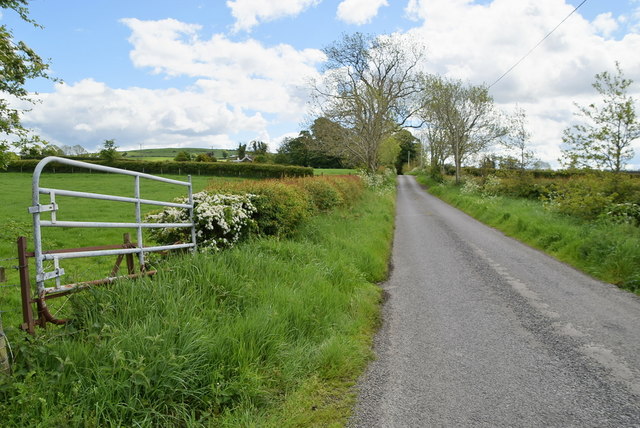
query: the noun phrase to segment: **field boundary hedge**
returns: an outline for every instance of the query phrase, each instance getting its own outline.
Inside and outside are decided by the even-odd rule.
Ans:
[[[139,161],[119,160],[112,162],[94,160],[85,162],[139,172],[155,174],[181,174],[204,175],[231,177],[262,178],[277,178],[313,176],[313,168],[307,167],[279,165],[247,163],[213,162],[184,162],[162,161]],[[5,172],[32,172],[40,160],[35,159],[31,160],[21,160],[10,162]],[[45,171],[62,173],[85,172],[86,170],[68,165],[64,165],[53,162],[45,167]]]

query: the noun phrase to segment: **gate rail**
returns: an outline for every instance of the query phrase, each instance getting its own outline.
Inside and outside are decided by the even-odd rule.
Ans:
[[[197,246],[193,210],[194,206],[191,176],[185,181],[174,180],[144,173],[51,156],[41,160],[34,169],[32,187],[32,206],[27,209],[33,216],[34,240],[34,255],[36,271],[37,301],[39,306],[44,305],[46,310],[45,300],[57,294],[66,294],[74,289],[86,287],[90,283],[96,283],[104,280],[62,285],[60,279],[64,272],[59,263],[63,259],[117,255],[121,261],[122,257],[137,254],[141,271],[145,270],[145,253],[189,248],[195,250]],[[97,171],[134,176],[134,197],[126,197],[97,193],[93,193],[43,187],[40,186],[40,178],[45,166],[54,162]],[[63,250],[44,251],[42,243],[42,227],[91,228],[136,228],[137,239],[135,243],[127,242],[117,248],[92,247]],[[135,204],[135,221],[118,222],[58,221],[57,216],[58,205],[55,196],[63,196],[131,203]],[[181,203],[143,199],[140,195],[140,178],[187,187],[188,195],[187,203]],[[143,245],[143,228],[191,228],[191,242],[149,247]],[[189,223],[143,223],[141,209],[142,205],[151,205],[189,209]],[[54,271],[44,272],[44,261],[54,261]],[[49,195],[49,204],[40,204],[40,194]],[[41,220],[41,213],[51,213],[51,220]],[[55,280],[55,287],[45,287],[45,281]],[[29,306],[34,301],[25,302],[23,292],[23,307]],[[107,282],[119,278],[108,277]],[[130,274],[122,277],[131,277],[132,273],[129,267]]]

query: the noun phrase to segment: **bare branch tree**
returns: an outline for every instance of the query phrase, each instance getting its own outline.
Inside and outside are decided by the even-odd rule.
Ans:
[[[321,80],[314,82],[314,103],[320,114],[343,127],[345,131],[343,141],[331,148],[334,154],[344,157],[371,170],[376,170],[379,164],[378,154],[380,146],[385,139],[407,124],[417,111],[416,101],[421,90],[421,82],[417,68],[423,56],[423,48],[405,37],[397,36],[382,36],[374,37],[357,33],[352,35],[343,35],[342,39],[324,49],[327,58],[326,69]]]
[[[526,126],[527,119],[525,110],[519,107],[516,107],[514,114],[511,118],[509,132],[506,137],[502,142],[505,147],[511,152],[515,153],[517,163],[516,167],[521,170],[524,170],[535,162],[534,152],[528,148],[528,141],[531,135]]]

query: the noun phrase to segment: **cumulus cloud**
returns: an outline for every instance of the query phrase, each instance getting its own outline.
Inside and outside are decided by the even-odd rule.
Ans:
[[[253,39],[240,42],[231,41],[228,37],[222,34],[216,34],[207,40],[198,39],[197,33],[200,27],[181,23],[172,19],[156,21],[143,21],[136,19],[121,20],[133,31],[128,41],[134,46],[130,56],[134,65],[141,68],[150,67],[154,73],[172,76],[202,77],[212,79],[228,81],[243,77],[279,82],[288,86],[303,83],[308,77],[316,72],[316,65],[324,60],[325,56],[320,50],[314,49],[297,50],[291,46],[284,44],[268,47]]]
[[[54,92],[41,95],[43,102],[25,116],[25,124],[36,124],[45,129],[44,136],[53,142],[61,144],[79,143],[88,148],[95,148],[106,138],[114,138],[121,144],[136,146],[141,143],[148,147],[156,145],[169,146],[198,143],[208,146],[210,141],[224,143],[228,147],[228,134],[234,134],[239,129],[261,133],[267,124],[260,113],[246,114],[240,109],[230,109],[223,103],[214,101],[207,91],[169,89],[153,90],[140,88],[114,89],[92,79],[86,79],[71,85],[57,84]]]
[[[231,10],[232,15],[236,20],[233,28],[235,32],[243,30],[248,31],[258,24],[262,21],[270,21],[284,17],[297,15],[308,8],[319,4],[321,0],[280,0],[276,1],[254,0],[228,0],[226,3]]]
[[[79,142],[89,148],[94,147],[106,138],[116,138],[120,144],[174,146],[203,144],[207,146],[230,147],[232,135],[249,134],[268,139],[268,128],[273,121],[300,122],[304,114],[307,80],[316,73],[316,64],[324,60],[324,53],[314,49],[297,50],[285,44],[268,47],[252,39],[234,43],[223,35],[217,34],[208,39],[199,38],[200,27],[170,19],[158,21],[143,21],[136,19],[122,20],[132,31],[129,41],[132,45],[130,57],[134,65],[168,77],[186,77],[193,80],[189,88],[154,89],[136,88],[115,89],[92,79],[87,79],[68,85],[56,85],[54,92],[42,95],[43,102],[25,115],[25,123],[36,125],[43,129],[43,136],[57,143]]]
[[[380,7],[384,6],[388,6],[387,0],[344,0],[338,5],[337,16],[340,20],[350,24],[361,25],[368,23],[378,14]]]
[[[601,34],[605,37],[610,37],[619,27],[618,23],[611,12],[607,12],[598,15],[595,19],[592,24],[596,32]]]

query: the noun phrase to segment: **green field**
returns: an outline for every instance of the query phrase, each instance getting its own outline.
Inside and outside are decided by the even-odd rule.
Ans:
[[[314,175],[321,175],[319,176],[326,175],[354,175],[358,173],[358,170],[354,169],[330,169],[316,168],[318,169],[314,169]]]
[[[153,149],[131,150],[127,151],[125,159],[133,159],[153,161],[173,160],[178,153],[183,151],[189,153],[193,156],[203,153],[214,153],[214,156],[219,160],[223,160],[223,152],[227,152],[229,157],[236,156],[236,150],[218,149],[194,148],[159,148],[157,149]]]

